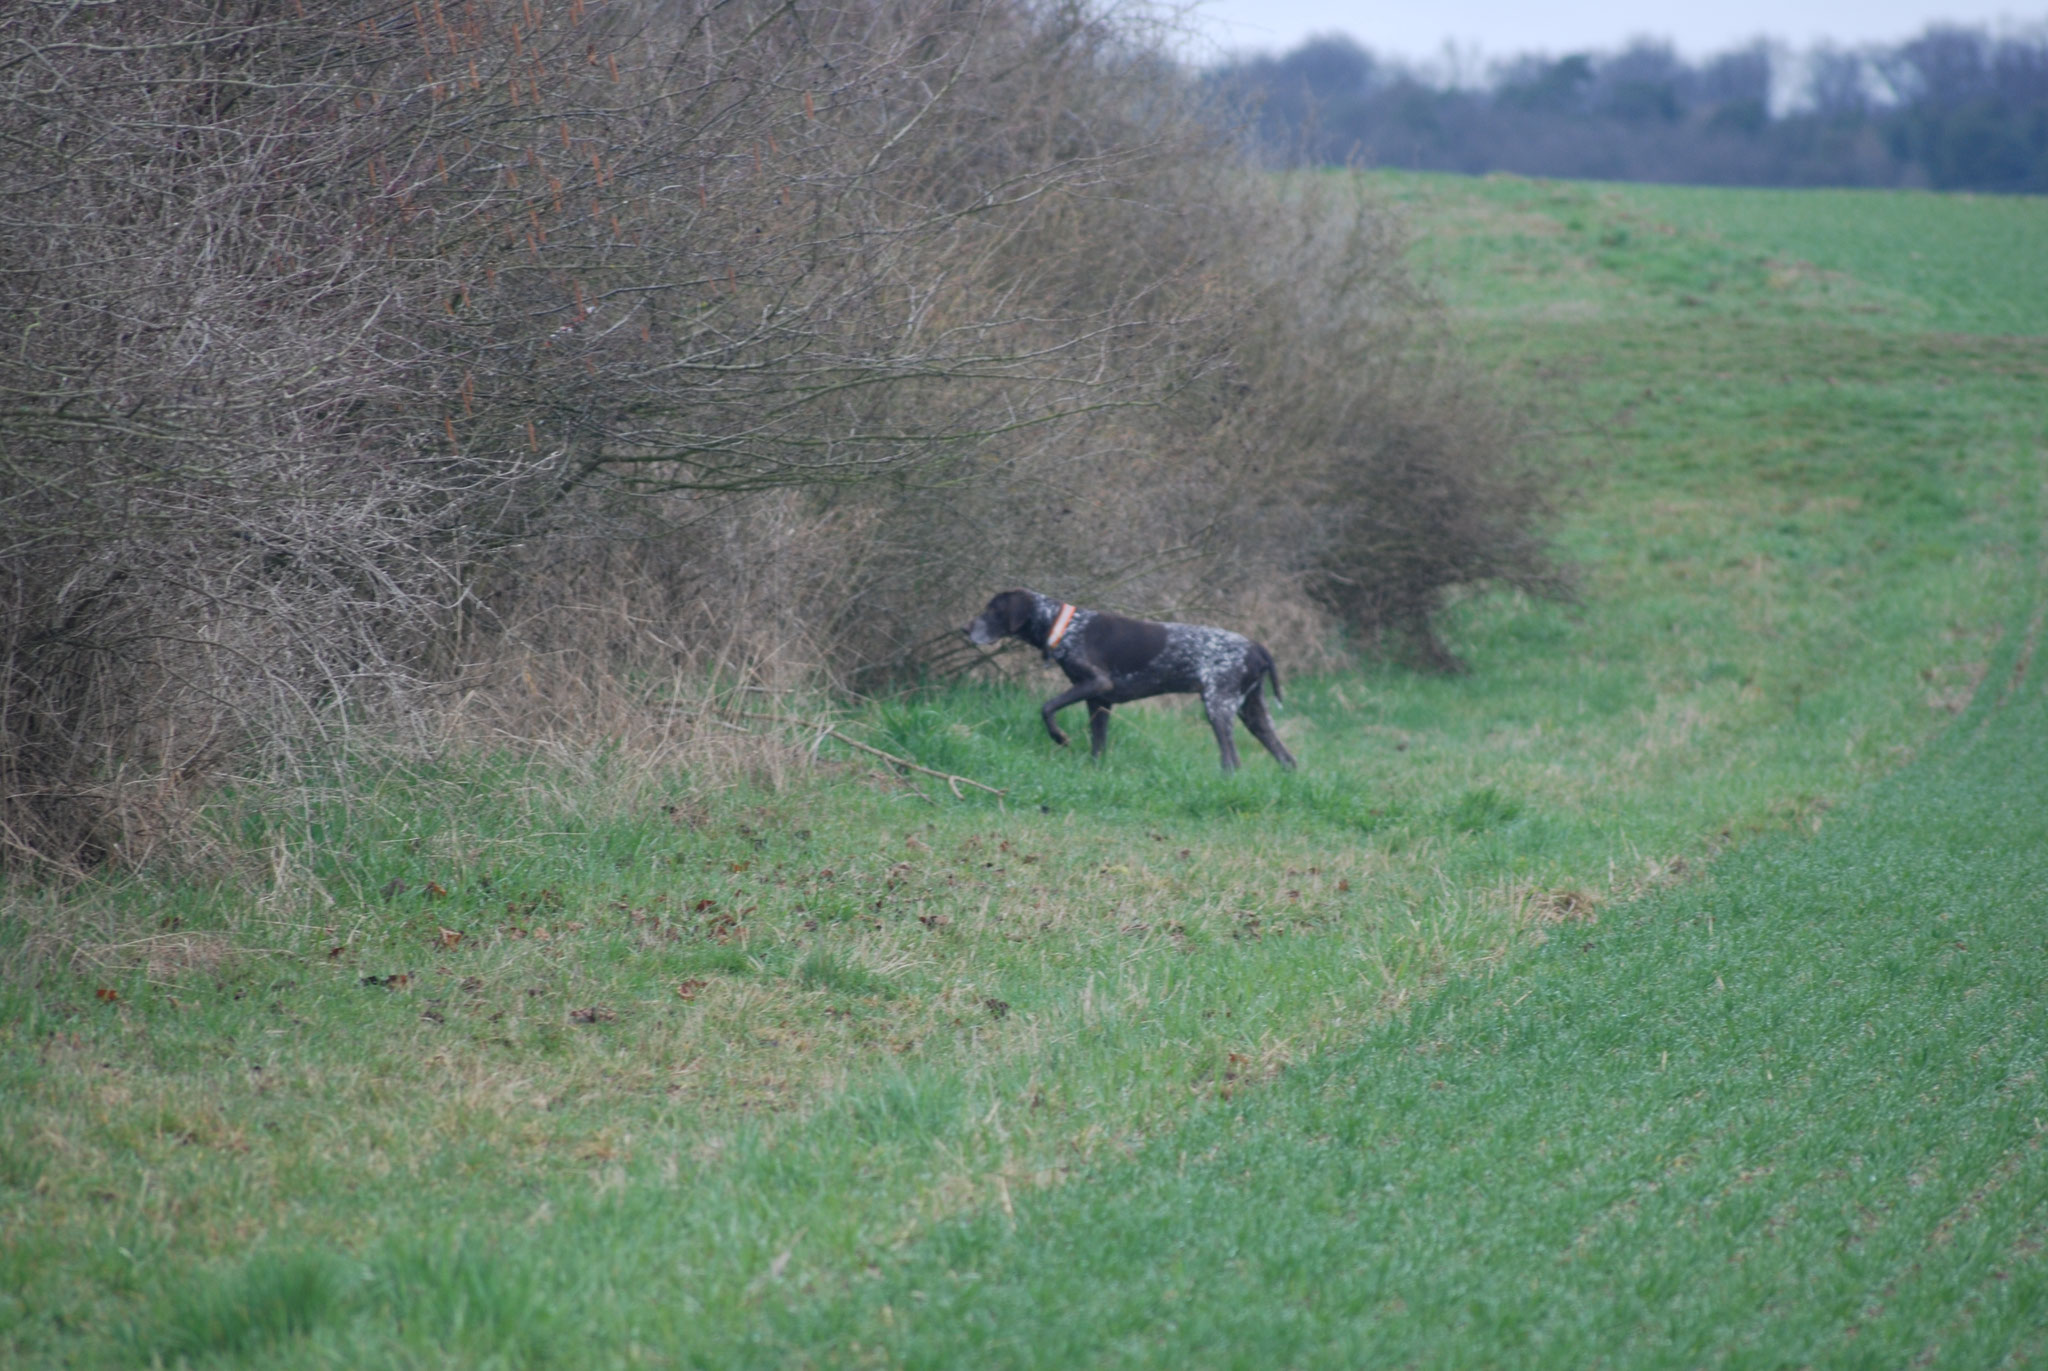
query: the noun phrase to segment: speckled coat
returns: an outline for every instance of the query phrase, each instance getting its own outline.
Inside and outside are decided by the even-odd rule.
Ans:
[[[1282,765],[1291,769],[1296,763],[1277,735],[1263,701],[1263,683],[1270,678],[1276,702],[1282,695],[1272,656],[1263,646],[1237,633],[1215,627],[1144,620],[1071,606],[1030,589],[1016,589],[999,593],[962,632],[979,646],[1012,636],[1040,649],[1064,672],[1073,685],[1042,705],[1042,716],[1051,738],[1063,746],[1068,741],[1053,716],[1071,703],[1086,702],[1090,715],[1092,755],[1100,756],[1105,747],[1110,709],[1117,704],[1166,693],[1198,693],[1214,730],[1226,772],[1238,766],[1232,719],[1239,719]]]

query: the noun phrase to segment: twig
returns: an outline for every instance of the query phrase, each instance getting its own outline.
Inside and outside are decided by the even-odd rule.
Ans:
[[[908,769],[944,780],[957,799],[964,799],[959,787],[963,784],[1000,797],[1006,795],[1005,791],[965,777],[927,767],[843,734],[830,724],[798,719],[781,715],[736,711],[741,718],[819,729],[818,738],[831,737],[847,745]],[[815,756],[816,741],[812,749]]]

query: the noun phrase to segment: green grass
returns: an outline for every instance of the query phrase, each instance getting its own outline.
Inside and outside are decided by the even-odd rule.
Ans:
[[[1554,317],[1586,316],[1625,297],[1783,320],[1788,308],[1864,329],[2036,337],[2048,332],[2040,302],[2048,296],[2048,199],[1848,190],[1762,190],[1535,181],[1509,176],[1469,179],[1381,172],[1374,179],[1384,194],[1421,209],[1422,252],[1445,268],[1452,295],[1476,305],[1536,295]]]
[[[1781,243],[1750,192],[1697,192],[1682,215],[1664,190],[1388,176],[1378,186],[1417,215],[1418,245],[1474,354],[1542,408],[1567,484],[1559,539],[1582,584],[1573,607],[1480,596],[1453,607],[1446,633],[1474,672],[1447,680],[1381,667],[1289,682],[1279,727],[1305,766],[1218,775],[1206,724],[1186,705],[1120,709],[1104,766],[1045,742],[1032,688],[972,685],[874,707],[847,728],[882,747],[1005,788],[1003,800],[904,781],[827,741],[814,771],[797,741],[756,743],[754,772],[472,756],[354,776],[312,814],[228,819],[217,880],[120,875],[59,892],[12,889],[0,914],[0,1359],[22,1364],[527,1365],[999,1360],[1333,1362],[1388,1335],[1364,1310],[1406,1302],[1400,1355],[1430,1362],[1676,1359],[1751,1288],[1723,1269],[1736,1204],[1715,1201],[1685,1244],[1640,1220],[1734,1164],[1750,1124],[1773,1172],[1730,1193],[1787,1231],[1782,1251],[1826,1280],[1769,1294],[1799,1336],[1730,1359],[1792,1363],[1842,1330],[1854,1222],[1849,1182],[1800,1156],[1872,1157],[1874,1118],[1937,1119],[1917,1100],[1990,1100],[1984,1123],[1867,1250],[1941,1246],[1906,1330],[1970,1304],[1983,1251],[2014,1252],[1981,1304],[2039,1278],[2021,1232],[2041,1187],[2010,1110],[1977,1087],[2037,1043],[2020,954],[1916,979],[1920,946],[1847,898],[1859,859],[1918,904],[1949,890],[1966,945],[2011,950],[2016,927],[1964,903],[2027,910],[2026,832],[1994,821],[2023,781],[1977,763],[2037,764],[2031,702],[1989,716],[2038,593],[2034,561],[2048,341],[1959,335],[1947,310],[2048,309],[2019,266],[1970,297],[1867,267],[1868,218],[1934,223],[1943,281],[1968,283],[1996,201],[1902,197],[1789,203]],[[1697,963],[1744,987],[1775,966],[1834,1053],[1797,1093],[1754,1082],[1795,1039],[1759,1000],[1685,998]],[[1838,1044],[1832,1005],[1872,1004],[1896,963],[1899,1013]],[[1911,1023],[1929,1046],[1919,1073],[1875,1078]],[[1984,1218],[1929,1228],[1934,1205],[1985,1185]],[[1509,1249],[1544,1266],[1528,1299],[1491,1275]],[[1741,917],[1692,913],[1767,867]],[[1900,807],[1915,793],[1962,816],[1925,832]],[[1845,970],[1800,980],[1823,925]],[[1794,1217],[1837,1215],[1837,1263]],[[1555,1262],[1564,1229],[1588,1233],[1584,1266]],[[1074,1316],[1018,1324],[1037,1290]],[[1161,1211],[1200,1213],[1223,1251]],[[1657,1306],[1671,1282],[1700,1287],[1694,1304]],[[1980,834],[1979,866],[1940,844]],[[1441,1267],[1439,1293],[1394,1280]]]
[[[1897,293],[1901,324],[1962,333],[2040,336],[2048,331],[2048,318],[2038,305],[2048,292],[2048,198],[2033,196],[1987,197],[1866,192],[1853,190],[1728,192],[1687,187],[1632,187],[1630,202],[1660,219],[1765,253],[1778,261],[1817,263],[1866,285]]]
[[[1076,1183],[938,1227],[876,1279],[785,1306],[771,1322],[787,1361],[918,1366],[2020,1366],[2048,1357],[2048,984],[2048,671],[2027,672],[2016,643],[1999,658],[1997,705],[1985,701],[1934,754],[1834,815],[1816,839],[1773,838],[1721,859],[1710,877],[1618,908],[1598,926],[1566,925],[1489,975],[1463,978],[1415,1010],[1264,1089],[1215,1103]]]

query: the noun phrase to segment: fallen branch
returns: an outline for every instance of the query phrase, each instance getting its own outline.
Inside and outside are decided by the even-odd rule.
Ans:
[[[830,737],[853,748],[883,759],[900,767],[944,780],[957,799],[965,799],[959,788],[963,784],[999,797],[1006,796],[1006,791],[969,778],[934,769],[876,747],[839,732],[834,725],[780,715],[743,711],[730,711],[740,718],[817,729],[819,740]]]

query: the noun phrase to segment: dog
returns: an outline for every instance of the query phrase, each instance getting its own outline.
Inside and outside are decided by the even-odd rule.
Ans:
[[[1075,606],[1025,588],[995,594],[983,612],[961,630],[970,642],[984,647],[1013,636],[1040,650],[1064,671],[1072,686],[1043,703],[1042,718],[1053,742],[1064,747],[1069,740],[1054,718],[1060,709],[1085,700],[1090,714],[1091,756],[1099,759],[1105,749],[1110,712],[1114,705],[1166,693],[1199,693],[1219,746],[1223,771],[1234,771],[1239,763],[1232,720],[1238,717],[1282,766],[1292,771],[1297,763],[1275,732],[1262,696],[1263,681],[1271,679],[1275,701],[1284,702],[1274,661],[1267,649],[1240,634],[1212,627],[1141,620]]]

